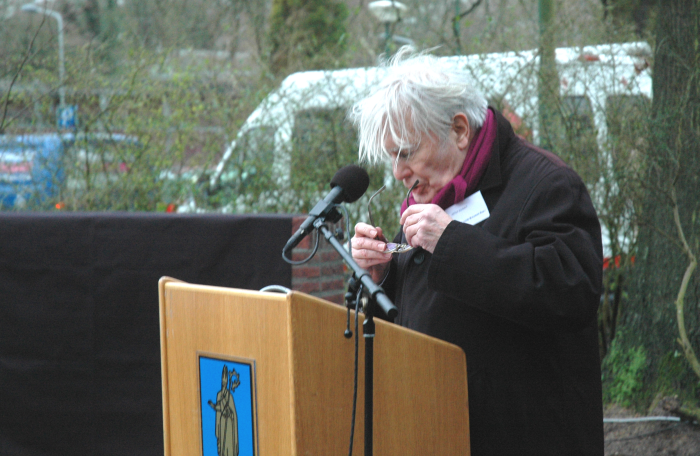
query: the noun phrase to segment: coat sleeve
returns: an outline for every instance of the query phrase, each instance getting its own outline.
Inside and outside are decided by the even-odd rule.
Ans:
[[[519,214],[511,214],[516,218],[513,229],[505,236],[497,234],[500,227],[487,229],[454,221],[450,223],[440,239],[433,254],[429,272],[429,285],[431,289],[444,293],[464,304],[536,330],[575,332],[589,325],[597,312],[602,286],[602,252],[599,222],[589,196],[579,177],[568,168],[561,168],[545,177],[533,187]]]

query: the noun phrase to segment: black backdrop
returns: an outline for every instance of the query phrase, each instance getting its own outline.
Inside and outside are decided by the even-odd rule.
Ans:
[[[0,455],[163,455],[158,302],[158,278],[166,275],[192,283],[252,289],[274,284],[291,287],[291,267],[281,259],[281,251],[292,230],[292,216],[243,216],[110,213],[106,214],[74,213],[62,214],[20,213],[0,215]]]

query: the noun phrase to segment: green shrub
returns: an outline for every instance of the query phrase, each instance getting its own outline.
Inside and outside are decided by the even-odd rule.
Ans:
[[[634,347],[624,350],[617,339],[613,343],[607,357],[603,361],[602,370],[603,390],[604,402],[609,403],[616,403],[625,406],[632,406],[639,403],[638,395],[642,390],[644,372],[647,365],[647,355],[643,346]]]
[[[666,396],[676,395],[685,403],[696,404],[700,393],[700,383],[693,374],[692,370],[688,368],[688,362],[684,355],[679,350],[675,350],[668,353],[660,359],[656,377],[654,390],[659,392]]]

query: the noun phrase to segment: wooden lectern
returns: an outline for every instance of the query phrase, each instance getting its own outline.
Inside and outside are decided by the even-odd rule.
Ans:
[[[203,442],[216,443],[226,442],[230,449],[219,453],[237,455],[230,450],[233,439],[240,455],[348,455],[352,417],[355,340],[345,338],[346,310],[342,307],[299,292],[283,294],[195,285],[164,277],[159,282],[165,456],[200,455],[213,451]],[[378,455],[470,455],[470,447],[465,354],[459,347],[377,319],[374,349],[374,452]],[[353,455],[363,455],[363,341],[360,337],[358,390]],[[204,377],[204,361],[230,365],[214,364],[214,385]],[[251,429],[253,438],[237,435],[245,427],[246,436]],[[249,438],[250,449],[243,450],[244,438]]]

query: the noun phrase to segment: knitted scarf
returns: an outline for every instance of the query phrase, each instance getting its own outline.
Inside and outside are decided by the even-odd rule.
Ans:
[[[496,137],[497,126],[494,113],[489,107],[484,123],[470,145],[460,173],[457,175],[436,194],[431,202],[445,209],[464,200],[466,196],[472,194],[475,190],[488,165],[491,155],[491,150]],[[402,214],[408,207],[404,199],[401,209]],[[408,197],[410,204],[416,204],[412,194]]]

